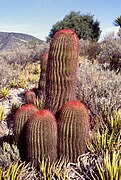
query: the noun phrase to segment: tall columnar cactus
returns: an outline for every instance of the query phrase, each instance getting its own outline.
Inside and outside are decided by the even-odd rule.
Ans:
[[[25,99],[24,99],[26,104],[34,104],[36,100],[36,93],[35,95],[34,91],[29,90],[27,91],[26,91],[25,95]]]
[[[27,161],[33,161],[33,160],[37,163],[38,160],[41,161],[45,158],[50,158],[50,162],[52,162],[56,160],[57,156],[57,124],[54,116],[50,111],[46,110],[40,110],[36,112],[35,112],[28,122],[27,121],[26,138],[26,153]]]
[[[60,31],[56,32],[54,36],[50,45],[49,55],[48,60],[47,68],[46,85],[46,93],[45,108],[50,110],[55,114],[65,102],[76,99],[76,77],[78,58],[78,39],[75,33],[71,30],[58,30]]]
[[[37,94],[42,101],[43,103],[42,108],[44,106],[45,98],[46,85],[46,81],[47,67],[48,57],[48,53],[43,54],[40,58],[41,70],[40,77],[38,85],[38,89]]]
[[[72,101],[65,103],[60,110],[58,120],[58,147],[59,157],[64,156],[69,160],[73,162],[76,162],[78,156],[84,153],[86,149],[86,142],[88,141],[89,137],[89,132],[90,120],[88,110],[85,105],[78,101]]]
[[[15,114],[14,119],[14,128],[13,126],[14,138],[15,142],[17,145],[20,151],[21,156],[23,157],[24,153],[25,146],[24,142],[25,138],[25,128],[27,120],[29,119],[34,112],[38,110],[37,107],[32,104],[28,104],[21,106],[17,111]]]

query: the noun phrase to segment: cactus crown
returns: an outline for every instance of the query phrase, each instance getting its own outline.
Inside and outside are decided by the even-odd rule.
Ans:
[[[17,112],[16,110],[15,116],[16,116],[21,113],[23,112],[27,112],[29,109],[31,112],[31,109],[36,110],[37,110],[37,107],[32,104],[25,104],[21,106],[18,110]]]

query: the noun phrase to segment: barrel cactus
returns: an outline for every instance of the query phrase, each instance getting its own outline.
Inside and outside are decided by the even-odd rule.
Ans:
[[[72,162],[76,162],[78,156],[84,153],[85,153],[86,147],[86,143],[89,139],[89,135],[90,119],[89,115],[88,110],[84,104],[78,101],[70,101],[66,103],[63,105],[59,112],[58,123],[58,147],[59,157],[64,156],[69,160]]]
[[[24,149],[24,145],[25,146],[24,142],[25,138],[25,128],[27,120],[29,119],[34,112],[38,110],[37,107],[32,104],[25,104],[27,105],[22,105],[17,111],[14,116],[14,124],[13,128],[14,136],[15,143],[16,143],[20,151],[21,156],[23,156],[24,152],[23,153]]]
[[[25,99],[24,99],[26,104],[34,104],[36,101],[36,93],[35,95],[34,91],[29,90],[27,91],[26,91],[25,95]]]
[[[39,110],[33,114],[27,123],[26,134],[26,153],[27,161],[34,161],[37,166],[37,162],[40,161],[40,162],[45,158],[50,158],[50,161],[51,163],[56,160],[57,156],[57,124],[54,116],[50,111],[46,110],[42,109],[44,110]]]
[[[46,86],[46,93],[45,108],[50,110],[55,114],[65,102],[76,99],[76,76],[78,60],[78,38],[76,34],[71,30],[67,29],[69,30],[60,30],[57,32],[55,34],[50,45],[48,61],[47,67]]]
[[[38,89],[37,94],[40,100],[41,99],[43,103],[42,107],[43,106],[44,106],[45,99],[46,85],[46,81],[47,67],[48,57],[48,53],[44,53],[40,58],[41,70],[40,77],[38,85]]]

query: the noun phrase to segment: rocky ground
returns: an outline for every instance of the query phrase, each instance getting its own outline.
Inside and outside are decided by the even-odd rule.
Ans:
[[[5,116],[4,121],[3,119],[0,123],[0,138],[4,136],[6,136],[10,134],[11,136],[12,132],[13,118],[11,116],[11,109],[13,105],[15,105],[19,107],[19,104],[20,106],[23,102],[24,104],[24,95],[26,91],[26,89],[24,88],[16,88],[18,89],[11,88],[9,92],[9,93],[8,97],[4,99],[0,99],[0,107],[2,107],[3,108],[5,112]]]

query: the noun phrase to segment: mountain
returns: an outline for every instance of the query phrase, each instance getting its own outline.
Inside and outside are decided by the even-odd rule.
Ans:
[[[45,43],[45,42],[31,35],[21,33],[5,32],[0,32],[0,51],[11,51],[16,48],[22,46],[20,45],[25,45],[30,42],[37,41],[41,44],[41,43]]]

